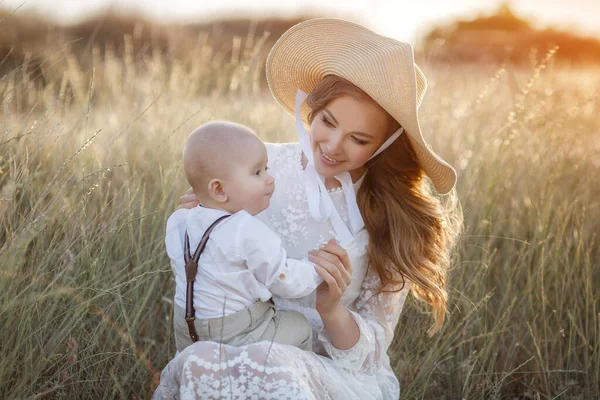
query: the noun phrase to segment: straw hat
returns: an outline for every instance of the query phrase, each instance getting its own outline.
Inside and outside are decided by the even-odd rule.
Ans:
[[[310,93],[321,79],[331,74],[344,78],[363,90],[403,126],[414,149],[420,165],[432,181],[437,192],[445,195],[455,186],[456,172],[452,167],[430,149],[421,132],[418,117],[418,110],[426,90],[427,84],[425,76],[414,62],[413,50],[410,44],[379,35],[355,23],[331,18],[316,18],[297,24],[284,33],[272,47],[266,62],[266,74],[269,87],[274,97],[290,114],[294,116],[295,98],[298,89]],[[301,110],[301,117],[307,125],[310,109],[305,102]]]

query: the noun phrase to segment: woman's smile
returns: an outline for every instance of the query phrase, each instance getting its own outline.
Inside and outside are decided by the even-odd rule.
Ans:
[[[322,157],[321,157],[324,164],[332,166],[340,164],[342,161],[337,160],[329,156],[324,152],[320,146],[318,146],[319,150],[319,154],[320,153]]]

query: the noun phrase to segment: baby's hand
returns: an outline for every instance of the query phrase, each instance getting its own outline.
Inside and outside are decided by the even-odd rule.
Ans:
[[[180,201],[179,204],[178,209],[184,208],[189,209],[191,209],[199,205],[199,202],[192,188],[189,188],[185,193],[184,195],[180,197]]]

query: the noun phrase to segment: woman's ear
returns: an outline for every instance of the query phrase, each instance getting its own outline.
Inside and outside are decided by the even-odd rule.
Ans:
[[[216,178],[214,178],[209,182],[208,187],[208,191],[211,197],[216,201],[220,203],[224,203],[228,201],[228,196],[224,188],[222,181]]]

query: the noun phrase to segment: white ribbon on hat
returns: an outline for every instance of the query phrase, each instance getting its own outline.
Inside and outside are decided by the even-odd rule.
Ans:
[[[345,196],[349,217],[351,230],[346,226],[333,204],[324,182],[324,178],[317,173],[314,163],[314,159],[309,137],[304,127],[300,111],[302,104],[309,95],[299,89],[296,94],[295,111],[296,125],[299,143],[304,154],[308,161],[304,173],[304,178],[309,210],[313,218],[318,222],[324,222],[329,219],[342,245],[347,245],[353,241],[355,236],[365,225],[357,205],[355,192],[350,174],[347,170],[334,177],[342,184],[342,189]],[[403,131],[402,127],[391,135],[369,159],[375,157],[392,144],[400,135]]]

